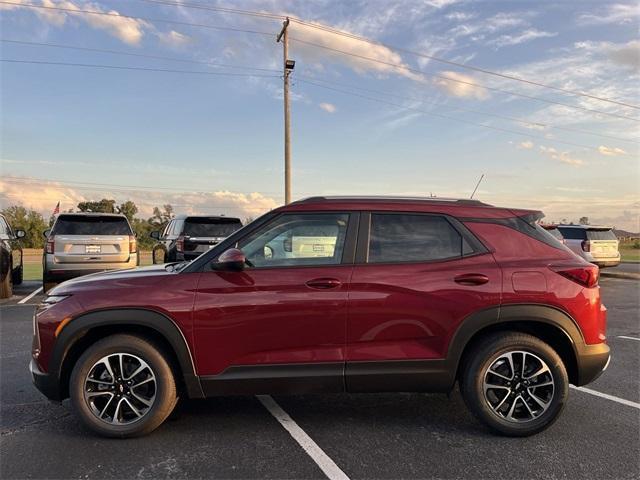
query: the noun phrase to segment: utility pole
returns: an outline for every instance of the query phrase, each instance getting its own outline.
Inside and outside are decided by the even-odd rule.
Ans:
[[[277,35],[277,43],[282,41],[283,47],[283,86],[284,108],[284,154],[285,166],[284,170],[285,176],[285,204],[291,203],[291,156],[290,133],[290,110],[289,87],[289,77],[293,70],[296,62],[288,59],[288,27],[290,22],[288,16],[283,23],[282,31]]]

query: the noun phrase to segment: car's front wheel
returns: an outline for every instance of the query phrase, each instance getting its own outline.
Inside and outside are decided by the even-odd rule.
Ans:
[[[110,437],[130,437],[144,435],[154,430],[169,416],[177,401],[175,380],[172,370],[161,349],[145,339],[133,335],[120,334],[107,337],[95,343],[84,352],[76,363],[71,376],[69,388],[73,408],[85,425],[98,434]]]
[[[555,422],[563,408],[568,396],[568,376],[562,360],[553,348],[538,338],[527,334],[512,332],[497,334],[484,339],[473,348],[465,358],[460,384],[465,403],[476,417],[494,430],[509,436],[526,436],[535,434],[547,428]]]

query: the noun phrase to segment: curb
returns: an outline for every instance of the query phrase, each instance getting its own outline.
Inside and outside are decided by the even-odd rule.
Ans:
[[[635,280],[640,280],[640,274],[633,273],[619,272],[615,272],[601,271],[600,273],[600,277],[604,277]]]

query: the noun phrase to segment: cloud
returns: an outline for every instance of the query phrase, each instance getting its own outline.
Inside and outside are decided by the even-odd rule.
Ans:
[[[527,140],[519,143],[517,146],[518,149],[524,149],[529,150],[533,148],[534,147],[534,143],[532,141],[528,140]]]
[[[472,83],[476,83],[473,77],[453,71],[444,71],[439,74],[452,79],[450,80],[440,78],[435,80],[434,81],[435,85],[441,88],[447,93],[455,97],[470,98],[481,100],[487,99],[489,97],[489,93],[485,88],[469,84]]]
[[[602,145],[598,146],[598,150],[602,155],[607,156],[613,156],[626,155],[627,153],[626,151],[620,148],[614,147],[609,147]]]
[[[139,44],[144,34],[144,30],[152,26],[146,21],[123,17],[117,10],[106,10],[96,3],[84,3],[79,6],[68,0],[56,2],[52,0],[42,0],[42,5],[46,7],[56,7],[71,10],[70,12],[41,9],[31,9],[35,14],[44,21],[58,27],[63,26],[68,18],[72,17],[96,29],[105,31],[111,35],[128,44],[133,45]],[[85,10],[107,13],[110,15],[96,15],[77,13],[72,11]],[[22,6],[2,4],[1,8],[7,10],[13,10]],[[29,3],[22,0],[18,3]]]
[[[583,14],[578,17],[578,24],[586,26],[594,25],[613,24],[637,24],[640,17],[640,4],[636,3],[630,4],[615,4],[609,5],[603,10],[597,13],[589,13]]]
[[[337,109],[335,105],[330,103],[326,103],[324,102],[319,104],[319,107],[323,110],[328,113],[335,113]]]
[[[192,41],[191,37],[181,33],[174,30],[167,32],[158,32],[157,34],[161,41],[166,44],[171,46],[178,47],[184,46]]]
[[[324,59],[329,59],[334,62],[340,63],[359,73],[372,72],[380,74],[392,74],[423,82],[423,76],[406,70],[407,65],[399,54],[384,46],[370,43],[353,38],[334,34],[317,28],[299,24],[294,22],[290,25],[293,57],[299,52],[303,53],[307,62],[320,61]],[[346,52],[351,55],[334,52],[329,49]],[[324,49],[309,44],[316,44]],[[374,61],[368,60],[362,57],[373,59]],[[301,42],[295,42],[298,38]]]
[[[572,166],[576,167],[580,167],[584,165],[584,161],[580,159],[573,157],[570,152],[560,152],[552,147],[548,147],[541,145],[539,148],[541,153],[547,156],[553,160]]]
[[[516,45],[528,42],[536,39],[543,38],[553,37],[557,35],[557,33],[538,30],[534,28],[529,28],[517,34],[513,35],[506,34],[486,43],[490,45],[495,45],[496,47],[500,47]]]
[[[636,40],[633,40],[625,44],[619,45],[612,45],[606,48],[608,57],[613,62],[620,65],[630,67],[634,69],[640,69],[640,41]]]
[[[58,182],[40,182],[30,184],[23,182],[14,183],[0,179],[0,207],[20,204],[38,211],[48,217],[59,200],[61,212],[76,207],[80,201],[103,198],[113,198],[119,203],[130,200],[138,205],[141,218],[151,216],[153,207],[169,203],[175,206],[175,212],[190,214],[224,214],[241,217],[255,217],[277,207],[278,203],[274,198],[266,196],[258,192],[246,193],[227,191],[180,193],[144,191],[116,192],[109,191],[109,187],[86,188],[87,192],[81,193],[79,188],[70,187]]]

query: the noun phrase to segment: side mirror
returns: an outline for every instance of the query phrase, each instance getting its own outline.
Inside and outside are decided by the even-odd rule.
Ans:
[[[224,252],[218,257],[217,262],[212,264],[212,269],[220,271],[240,271],[244,270],[246,259],[245,254],[240,249],[234,248],[230,248]]]
[[[26,233],[24,230],[16,230],[15,233],[16,238],[21,238],[25,237]]]
[[[48,229],[44,231],[43,234],[44,237],[49,237],[50,233],[51,233],[51,229]]]
[[[157,240],[158,239],[160,238],[160,232],[158,231],[153,231],[150,233],[150,237]]]

